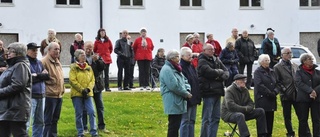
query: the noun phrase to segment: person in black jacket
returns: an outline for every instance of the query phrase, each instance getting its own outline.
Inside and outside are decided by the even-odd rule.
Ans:
[[[307,53],[305,53],[300,56],[300,59],[301,65],[298,67],[295,78],[295,82],[297,87],[297,99],[296,97],[297,105],[297,114],[299,121],[299,137],[320,137],[320,96],[320,71],[316,69],[318,66],[313,63],[313,56]],[[311,135],[309,128],[308,122],[309,112],[311,112],[312,126],[313,131]]]
[[[78,33],[76,34],[75,35],[75,39],[71,46],[70,47],[71,62],[72,63],[76,62],[75,61],[74,56],[74,52],[78,49],[84,49],[84,42],[82,38],[82,35]]]
[[[224,65],[225,65],[229,72],[229,77],[225,82],[225,86],[227,87],[232,84],[233,80],[233,78],[237,73],[238,75],[238,63],[239,59],[236,50],[235,52],[234,44],[232,42],[228,42],[225,49],[223,49],[220,55],[220,59]]]
[[[251,89],[252,77],[252,68],[255,58],[257,58],[257,53],[256,48],[253,41],[249,38],[248,33],[245,29],[242,33],[241,38],[236,41],[235,44],[235,48],[238,54],[239,58],[239,72],[240,74],[244,74],[244,70],[246,66],[247,68],[247,78],[246,87],[249,89]]]
[[[165,50],[163,48],[159,48],[156,55],[155,56],[152,62],[151,76],[152,74],[151,80],[152,88],[155,88],[155,80],[153,79],[158,78],[159,78],[159,74],[161,70],[161,69],[165,63]]]
[[[261,48],[263,53],[261,54],[268,54],[270,58],[270,68],[273,68],[275,64],[277,64],[279,61],[281,56],[281,52],[280,45],[278,39],[274,37],[274,31],[272,30],[268,30],[267,33],[267,38],[263,40],[262,45],[261,43]]]
[[[0,135],[6,137],[12,136],[11,134],[15,137],[27,137],[28,133],[26,131],[26,123],[30,116],[31,104],[31,88],[32,84],[30,66],[28,59],[26,58],[27,46],[21,43],[11,43],[8,47],[8,57],[7,62],[9,67],[0,77],[1,81],[0,82]]]
[[[276,85],[276,76],[274,72],[270,67],[269,69],[270,60],[269,56],[266,54],[261,54],[258,59],[258,62],[261,66],[257,68],[254,73],[254,78],[255,82],[254,87],[254,96],[256,108],[263,108],[265,112],[267,125],[267,129],[268,133],[267,137],[272,137],[273,124],[274,120],[274,113],[277,109],[276,96],[279,92],[279,90],[277,86]]]
[[[93,90],[93,97],[95,104],[97,113],[98,121],[98,130],[101,132],[108,133],[110,132],[106,129],[104,119],[104,108],[102,96],[102,92],[105,87],[104,86],[103,72],[104,68],[104,63],[101,57],[96,54],[93,53],[93,49],[94,45],[92,41],[87,41],[84,43],[84,47],[86,56],[86,61],[91,67],[94,73],[95,80],[95,84]],[[83,118],[83,125],[85,132],[87,132],[88,134],[87,119],[87,113],[84,109]]]
[[[127,38],[128,32],[127,30],[123,30],[121,35],[122,37],[118,40],[116,41],[115,48],[114,50],[118,57],[117,57],[118,75],[118,90],[132,90],[129,88],[130,72],[130,66],[133,56],[133,50],[131,46],[129,44]],[[122,87],[123,70],[124,68],[124,76],[123,85]]]
[[[201,95],[203,99],[202,124],[201,131],[201,136],[208,137],[217,136],[217,132],[219,124],[220,118],[220,112],[221,96],[224,96],[224,81],[228,79],[229,73],[227,69],[224,65],[220,60],[220,59],[214,56],[215,50],[211,44],[208,43],[203,46],[203,52],[199,55],[198,62],[198,68],[197,66],[199,83]]]
[[[191,87],[191,90],[192,98],[187,100],[187,113],[182,114],[181,124],[180,129],[180,136],[183,137],[192,137],[194,136],[194,132],[196,117],[197,107],[201,102],[200,89],[198,80],[198,76],[195,68],[191,62],[192,60],[192,51],[190,48],[186,47],[182,47],[180,52],[181,56],[180,64],[182,68],[182,72],[183,74],[187,79]]]
[[[0,74],[1,76],[2,72],[6,70],[8,66],[7,65],[6,59],[7,57],[7,49],[5,48],[4,47],[3,41],[0,40]]]

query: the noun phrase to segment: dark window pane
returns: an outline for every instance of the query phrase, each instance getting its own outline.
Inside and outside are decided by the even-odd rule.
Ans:
[[[56,0],[56,4],[62,4],[66,5],[67,4],[67,0]]]
[[[308,6],[308,0],[300,0],[300,6]]]
[[[120,5],[123,6],[130,6],[130,0],[120,0]]]
[[[240,0],[240,7],[244,6],[248,7],[249,5],[249,0]]]
[[[320,0],[312,0],[311,5],[312,6],[320,6]]]
[[[80,0],[70,0],[70,5],[80,5]]]
[[[190,0],[180,0],[180,6],[190,6]]]
[[[12,0],[1,0],[1,3],[12,3]]]
[[[292,52],[293,58],[300,58],[300,55],[304,53],[307,53],[305,50],[296,48],[291,48]]]
[[[133,6],[143,6],[143,0],[133,0]]]
[[[202,0],[192,0],[192,6],[202,6],[202,2],[201,4]]]
[[[261,5],[261,0],[252,0],[252,6],[255,7],[260,7]]]

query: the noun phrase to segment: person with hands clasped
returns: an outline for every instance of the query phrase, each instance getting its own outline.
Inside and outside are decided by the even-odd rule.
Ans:
[[[81,49],[79,49],[74,52],[76,62],[70,65],[70,70],[69,77],[71,88],[71,96],[73,105],[75,110],[76,120],[76,127],[78,132],[78,136],[84,137],[84,130],[82,118],[83,116],[83,109],[87,109],[86,110],[89,116],[90,126],[90,134],[93,136],[98,136],[96,122],[95,113],[92,101],[93,94],[93,90],[95,82],[94,74],[92,69],[86,62],[86,56],[85,52]]]
[[[175,50],[169,51],[166,57],[165,65],[162,68],[160,72],[160,93],[162,97],[165,115],[166,113],[168,116],[168,128],[167,137],[178,137],[179,135],[179,130],[182,117],[182,113],[183,114],[187,112],[187,100],[192,98],[192,94],[190,92],[191,88],[186,78],[183,74],[181,65],[179,63],[180,58],[179,53],[178,51]]]

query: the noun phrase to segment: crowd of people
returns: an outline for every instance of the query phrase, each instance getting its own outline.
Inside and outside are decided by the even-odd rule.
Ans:
[[[203,104],[201,131],[201,137],[217,137],[220,118],[226,122],[238,124],[240,135],[244,137],[251,136],[245,121],[253,119],[257,119],[257,137],[272,137],[274,113],[277,109],[277,95],[280,94],[281,104],[283,108],[283,115],[288,137],[296,136],[291,121],[291,110],[292,105],[299,119],[298,136],[320,136],[320,97],[320,71],[316,67],[310,54],[302,54],[300,58],[301,66],[291,62],[292,52],[290,48],[281,49],[278,39],[274,37],[274,31],[271,27],[266,30],[267,37],[262,41],[261,50],[257,51],[254,43],[250,38],[247,30],[243,30],[239,37],[237,28],[233,28],[231,37],[226,40],[226,45],[223,50],[218,41],[213,38],[213,34],[206,34],[207,41],[203,44],[199,39],[200,35],[196,33],[187,35],[180,51],[171,50],[166,54],[164,48],[158,48],[156,55],[152,59],[152,53],[154,46],[151,38],[147,37],[147,29],[141,28],[139,37],[132,41],[127,29],[121,32],[121,37],[115,43],[115,47],[104,29],[100,28],[94,41],[83,41],[82,34],[76,34],[74,42],[70,46],[71,61],[69,76],[72,103],[75,110],[75,120],[78,137],[88,133],[92,136],[98,136],[98,132],[108,133],[104,119],[104,108],[102,96],[102,91],[111,91],[109,85],[109,67],[112,62],[111,55],[113,51],[117,54],[118,77],[117,82],[118,90],[133,90],[133,75],[135,63],[139,66],[139,84],[140,90],[151,90],[156,87],[155,78],[160,80],[160,93],[163,99],[164,111],[168,116],[168,137],[193,137],[198,105]],[[7,136],[28,136],[29,127],[32,123],[32,136],[37,137],[41,136],[50,137],[58,135],[57,126],[60,116],[65,88],[62,67],[60,62],[61,42],[57,39],[55,30],[49,28],[47,37],[38,45],[33,42],[27,44],[17,43],[12,43],[6,48],[0,39],[0,135]],[[252,83],[252,72],[254,77],[254,101],[250,96],[249,92]],[[252,65],[256,59],[260,65],[253,73]],[[312,128],[311,132],[308,123],[309,112],[311,112]],[[39,61],[37,57],[39,47],[43,58]],[[249,73],[244,75],[245,67]],[[90,129],[87,125],[89,116]],[[98,118],[96,123],[96,113]]]

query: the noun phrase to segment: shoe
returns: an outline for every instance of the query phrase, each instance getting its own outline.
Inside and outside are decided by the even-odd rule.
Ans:
[[[135,89],[136,88],[132,86],[128,87],[131,89]]]
[[[86,129],[82,132],[85,134],[88,134],[89,133],[88,129]]]
[[[147,90],[149,90],[152,89],[148,86],[144,88]]]
[[[110,88],[106,88],[105,91],[107,92],[111,92],[111,89]]]
[[[99,129],[99,132],[106,133],[108,133],[106,134],[110,133],[110,131],[106,129]]]
[[[118,87],[118,91],[122,91],[123,90],[122,87]]]
[[[128,87],[126,87],[122,90],[132,90]]]
[[[140,90],[144,90],[144,87],[140,87]]]

